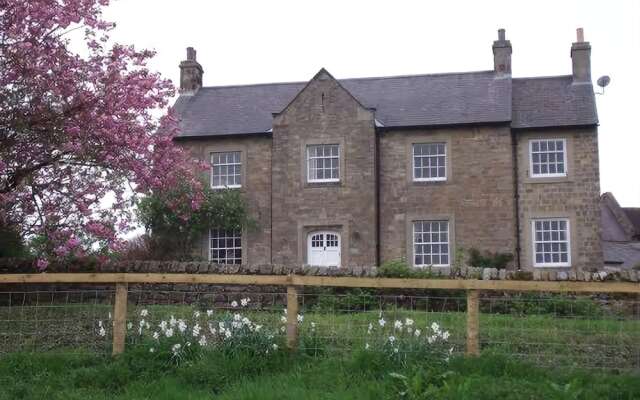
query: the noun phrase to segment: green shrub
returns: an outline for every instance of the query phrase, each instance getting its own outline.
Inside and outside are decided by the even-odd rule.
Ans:
[[[392,260],[382,264],[379,268],[378,271],[379,276],[393,278],[409,278],[426,279],[433,278],[437,276],[432,270],[431,267],[419,268],[415,268],[408,265],[405,260],[401,259],[396,260]]]
[[[507,264],[513,260],[514,258],[513,254],[509,253],[489,252],[490,251],[480,252],[478,249],[472,248],[469,251],[469,259],[468,261],[470,266],[478,268],[493,268],[502,269],[506,268]]]
[[[17,230],[11,227],[2,225],[0,223],[0,258],[5,257],[22,257],[28,254],[21,237]]]
[[[314,291],[317,296],[311,308],[316,312],[338,312],[361,311],[371,310],[377,306],[379,301],[374,289],[363,288],[345,289],[339,288],[317,287]],[[308,299],[313,302],[312,298]]]
[[[144,258],[150,259],[193,260],[192,252],[194,244],[211,228],[229,230],[252,229],[257,226],[255,219],[250,216],[243,193],[235,189],[213,190],[204,188],[204,200],[197,211],[189,211],[186,221],[183,217],[184,212],[177,212],[172,205],[184,197],[183,191],[188,188],[176,188],[175,192],[163,193],[156,193],[141,200],[137,209],[137,214],[140,221],[151,234],[143,245],[133,249],[131,253]],[[147,254],[141,251],[146,249]]]
[[[602,305],[590,298],[586,297],[571,297],[561,294],[545,294],[524,292],[511,295],[507,295],[502,299],[491,302],[484,302],[482,305],[482,312],[491,313],[496,313],[525,316],[526,315],[537,315],[550,314],[558,316],[587,317],[600,317],[604,315],[605,311]]]

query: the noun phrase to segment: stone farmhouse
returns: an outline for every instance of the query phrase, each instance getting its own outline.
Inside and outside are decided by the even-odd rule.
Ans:
[[[572,71],[570,75],[513,79],[511,65],[512,45],[501,28],[493,45],[493,69],[487,71],[347,79],[336,79],[323,68],[308,82],[203,87],[203,70],[192,47],[187,50],[187,59],[180,63],[180,95],[174,107],[181,119],[181,132],[175,140],[211,164],[208,179],[212,188],[236,188],[243,192],[258,227],[239,233],[212,229],[197,250],[200,256],[219,263],[310,265],[376,265],[400,258],[416,266],[448,267],[454,263],[457,251],[472,248],[515,255],[509,268],[529,270],[540,268],[561,270],[601,268],[603,261],[600,237],[598,122],[590,69],[590,44],[584,41],[582,28],[570,49]]]

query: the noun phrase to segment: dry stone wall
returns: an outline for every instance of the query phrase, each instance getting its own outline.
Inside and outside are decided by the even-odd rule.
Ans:
[[[379,268],[372,266],[346,266],[338,268],[333,267],[301,266],[290,266],[271,264],[241,265],[222,265],[205,262],[151,261],[118,261],[99,266],[78,263],[61,265],[52,264],[47,273],[64,272],[129,273],[178,273],[201,274],[234,274],[257,275],[287,275],[291,274],[319,276],[382,277]],[[430,270],[433,278],[440,279],[520,280],[551,281],[623,281],[638,282],[640,278],[640,271],[635,270],[590,272],[586,271],[558,271],[537,269],[533,271],[486,268],[463,267],[459,268],[434,268]],[[17,273],[38,273],[33,260],[13,259],[0,259],[0,274]],[[202,285],[182,285],[186,286],[204,286]]]

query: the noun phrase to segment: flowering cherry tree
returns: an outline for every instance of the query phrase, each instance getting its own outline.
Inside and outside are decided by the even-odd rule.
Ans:
[[[166,107],[175,90],[171,82],[148,70],[147,63],[154,52],[119,44],[109,45],[108,34],[114,25],[101,19],[101,9],[109,0],[1,0],[0,15],[0,225],[15,227],[23,237],[43,237],[43,251],[53,257],[79,256],[97,244],[104,254],[119,248],[118,234],[130,228],[132,200],[154,191],[160,192],[180,185],[190,187],[191,198],[178,201],[184,214],[199,207],[197,171],[190,157],[171,141],[177,131],[177,121],[170,113],[159,121],[153,114]],[[70,31],[87,49],[80,55],[70,50]]]

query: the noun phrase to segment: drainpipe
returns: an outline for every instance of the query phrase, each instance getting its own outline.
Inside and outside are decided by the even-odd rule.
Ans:
[[[273,161],[274,153],[273,151],[274,147],[273,140],[274,142],[273,129],[272,131],[270,144],[271,146],[270,169],[269,167],[270,175],[270,223],[270,264],[273,265],[273,254],[274,250],[273,243]]]
[[[374,123],[375,145],[375,191],[376,221],[376,263],[379,268],[381,262],[380,223],[380,139],[378,130]]]
[[[515,218],[516,247],[516,264],[517,270],[521,270],[521,251],[520,228],[519,198],[519,172],[518,149],[517,133],[512,130],[511,131],[512,151],[514,166],[513,170],[514,178],[513,177],[514,185]]]

